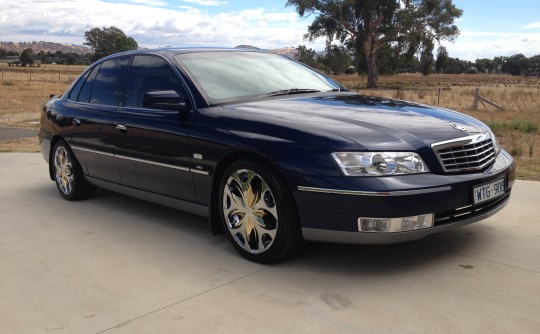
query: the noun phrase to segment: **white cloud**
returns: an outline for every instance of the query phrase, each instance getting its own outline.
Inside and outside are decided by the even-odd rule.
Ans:
[[[310,22],[299,18],[295,12],[286,9],[278,10],[254,9],[231,12],[223,12],[213,15],[206,11],[191,7],[185,8],[161,6],[162,1],[153,0],[151,6],[140,0],[131,0],[123,3],[98,0],[31,0],[23,2],[18,0],[1,0],[0,5],[0,21],[1,41],[37,41],[41,40],[80,44],[84,43],[84,33],[92,28],[114,26],[120,28],[129,36],[134,37],[140,46],[151,47],[169,45],[175,46],[190,45],[206,45],[233,46],[241,44],[250,44],[263,48],[275,48],[303,44],[320,49],[324,48],[324,40],[313,44],[303,42],[303,37]],[[208,4],[211,0],[192,0],[199,3],[204,2]],[[225,3],[225,1],[213,1],[217,3]]]
[[[540,29],[540,22],[535,22],[524,26],[523,28],[526,29]]]
[[[166,2],[157,0],[127,0],[131,3],[148,5],[149,6],[166,6],[167,4]]]
[[[501,33],[473,31],[462,31],[460,35],[454,43],[442,43],[447,47],[450,56],[473,61],[480,58],[492,58],[498,56],[510,56],[516,54],[521,53],[528,57],[540,54],[540,33],[533,32],[519,33]]]
[[[184,0],[181,2],[184,2],[196,4],[204,6],[223,6],[227,4],[228,3],[227,1],[209,0]]]

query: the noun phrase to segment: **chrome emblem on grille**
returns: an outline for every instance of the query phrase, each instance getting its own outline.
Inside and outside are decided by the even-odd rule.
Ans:
[[[467,131],[466,128],[456,123],[452,123],[451,126],[456,129],[460,131],[465,132]]]

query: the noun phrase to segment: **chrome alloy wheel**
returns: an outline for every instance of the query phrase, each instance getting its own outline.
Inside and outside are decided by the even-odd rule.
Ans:
[[[70,195],[73,190],[74,176],[73,163],[70,154],[64,146],[58,145],[54,153],[54,169],[56,182],[60,190],[66,195]]]
[[[267,183],[259,174],[247,169],[241,169],[232,173],[228,179],[223,190],[223,201],[222,205],[226,226],[236,242],[246,251],[253,254],[259,254],[268,250],[272,245],[276,236],[278,225],[278,218],[277,207],[271,190]]]

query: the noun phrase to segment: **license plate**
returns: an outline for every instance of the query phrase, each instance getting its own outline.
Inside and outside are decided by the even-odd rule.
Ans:
[[[473,188],[473,194],[474,204],[477,204],[494,199],[501,196],[505,194],[505,179],[501,178],[491,182],[477,186]]]

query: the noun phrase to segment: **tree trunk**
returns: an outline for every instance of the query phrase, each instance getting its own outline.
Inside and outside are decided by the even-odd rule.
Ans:
[[[376,53],[373,53],[369,51],[368,50],[365,54],[368,72],[368,79],[367,88],[377,88],[378,84],[378,70],[376,60]]]

